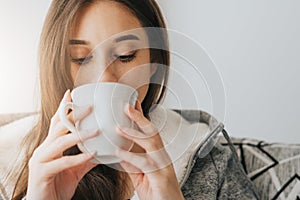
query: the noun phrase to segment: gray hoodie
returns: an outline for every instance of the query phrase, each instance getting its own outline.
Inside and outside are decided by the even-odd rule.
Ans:
[[[243,170],[229,137],[227,133],[224,129],[224,125],[220,123],[213,117],[206,112],[193,110],[183,110],[185,111],[175,110],[176,112],[180,113],[182,117],[191,122],[198,122],[207,124],[210,131],[208,137],[197,146],[189,160],[186,172],[183,179],[180,183],[181,188],[184,195],[185,199],[206,199],[204,200],[213,199],[259,199],[257,192],[252,182],[248,178]],[[230,145],[228,146],[221,146],[215,139],[221,132]]]

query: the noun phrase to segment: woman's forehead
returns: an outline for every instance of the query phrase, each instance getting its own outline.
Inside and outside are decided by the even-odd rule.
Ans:
[[[148,40],[148,36],[143,28],[138,28],[140,29],[134,29],[127,31],[126,31],[113,35],[107,39],[99,43],[88,40],[75,39],[71,39],[69,40],[69,44],[72,48],[72,46],[80,47],[86,47],[91,50],[98,52],[101,54],[104,52],[110,51],[113,49],[119,49],[119,50],[125,47],[126,47],[125,51],[135,50],[147,48],[150,48]]]
[[[137,17],[132,14],[129,9],[119,3],[106,1],[99,1],[99,2],[92,4],[85,8],[80,10],[76,19],[71,36],[70,40],[80,40],[85,41],[90,44],[88,45],[95,46],[111,38],[116,39],[123,36],[119,34],[124,32],[124,36],[127,35],[134,35],[132,34],[126,34],[126,31],[141,28],[141,25]]]

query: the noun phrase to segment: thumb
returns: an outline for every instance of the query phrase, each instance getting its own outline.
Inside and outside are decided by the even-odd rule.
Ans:
[[[79,180],[77,181],[80,181],[85,175],[87,173],[96,166],[99,164],[95,163],[94,163],[87,161],[87,162],[82,164],[83,166],[78,168],[77,175],[77,176]]]
[[[126,172],[127,172],[134,186],[134,188],[138,188],[136,187],[141,183],[143,179],[142,179],[144,175],[142,171],[138,168],[133,165],[132,164],[125,161],[122,161],[120,164],[125,171]]]

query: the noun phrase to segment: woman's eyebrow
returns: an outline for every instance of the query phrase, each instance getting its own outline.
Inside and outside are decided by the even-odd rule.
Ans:
[[[121,36],[115,39],[115,43],[116,43],[128,40],[140,40],[137,36],[133,35],[123,35],[125,36]],[[89,45],[89,42],[84,40],[80,40],[73,39],[69,40],[69,44],[72,45]]]
[[[84,40],[77,40],[71,39],[70,41],[69,39],[69,44],[72,45],[87,45],[90,43]]]
[[[115,39],[115,43],[116,43],[127,40],[140,40],[137,36],[133,35],[125,35],[120,37],[119,37]]]

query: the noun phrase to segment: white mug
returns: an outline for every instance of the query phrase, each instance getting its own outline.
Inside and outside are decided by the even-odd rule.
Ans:
[[[124,112],[124,108],[127,103],[134,106],[138,96],[138,92],[133,88],[124,84],[112,82],[101,82],[97,83],[86,84],[76,88],[71,92],[72,102],[63,102],[59,109],[59,115],[61,120],[68,129],[73,133],[70,134],[79,134],[80,138],[85,130],[100,130],[100,134],[93,138],[83,141],[78,144],[78,148],[83,152],[88,153],[97,152],[94,161],[103,164],[108,164],[117,163],[121,161],[119,158],[114,155],[116,148],[121,148],[129,151],[133,146],[133,142],[122,137],[116,131],[116,127],[122,126],[136,128],[134,123]],[[92,112],[82,120],[76,122],[76,116],[81,106],[92,106]],[[66,109],[72,108],[75,121],[75,126],[69,121],[66,115]]]

